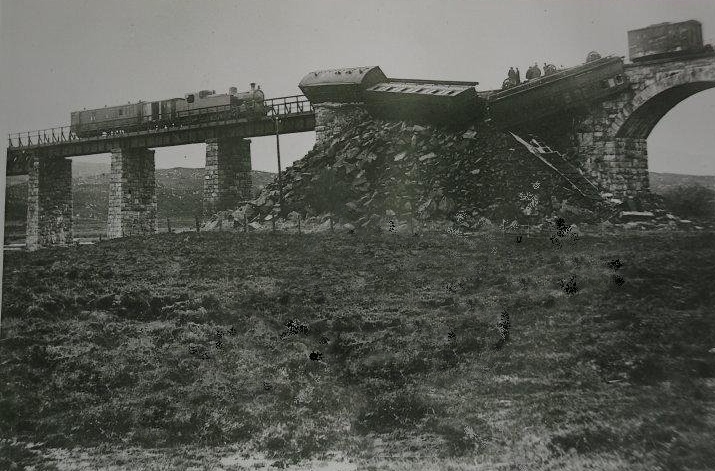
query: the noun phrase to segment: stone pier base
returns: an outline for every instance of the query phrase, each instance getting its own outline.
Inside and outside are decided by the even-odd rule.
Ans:
[[[580,135],[581,153],[590,178],[602,188],[612,193],[617,198],[637,197],[649,189],[649,180],[647,156],[647,139],[628,137],[613,137],[603,136],[596,132],[591,135]]]
[[[73,239],[72,230],[72,212],[73,214],[71,160],[63,158],[44,158],[38,154],[32,157],[29,171],[28,190],[27,228],[26,244],[28,251],[55,245],[62,245],[71,244]]]
[[[342,134],[349,127],[362,120],[366,119],[368,115],[364,105],[353,103],[334,103],[326,102],[313,105],[315,113],[315,122],[316,144],[320,145],[328,141],[333,137]]]
[[[251,199],[251,163],[250,140],[236,138],[238,139],[214,139],[206,141],[206,158],[203,193],[203,217],[206,218],[219,211],[236,208],[240,202]]]
[[[111,161],[109,207],[107,235],[109,239],[127,236],[149,234],[157,232],[157,208],[154,151],[146,148],[129,149],[120,148],[112,150]]]

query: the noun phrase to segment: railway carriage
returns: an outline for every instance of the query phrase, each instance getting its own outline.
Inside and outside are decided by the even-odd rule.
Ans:
[[[452,122],[459,123],[476,119],[480,114],[479,100],[475,88],[478,82],[440,81],[435,81],[404,79],[390,79],[390,81],[379,83],[368,88],[364,92],[365,102],[373,115],[390,119],[394,119],[423,122]]]
[[[673,23],[666,22],[627,32],[628,37],[629,59],[634,62],[653,60],[713,52],[712,46],[703,44],[702,29],[701,22],[694,20],[683,21],[685,22]]]
[[[551,75],[531,80],[517,86],[491,94],[487,98],[490,118],[500,127],[514,126],[525,122],[537,120],[566,110],[580,108],[618,92],[629,86],[624,71],[623,60],[619,57],[606,57],[588,62],[582,65],[562,70]]]

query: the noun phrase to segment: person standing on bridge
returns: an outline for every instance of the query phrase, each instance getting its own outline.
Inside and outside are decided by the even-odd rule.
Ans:
[[[526,74],[526,79],[529,80],[535,79],[541,77],[541,71],[539,68],[537,63],[535,62],[533,66],[529,67]]]

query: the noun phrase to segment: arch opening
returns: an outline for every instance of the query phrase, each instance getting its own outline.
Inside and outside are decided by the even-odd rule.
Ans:
[[[618,130],[615,135],[616,138],[626,138],[647,139],[653,129],[662,118],[672,109],[681,102],[693,95],[697,93],[711,88],[715,88],[715,81],[698,81],[675,86],[668,88],[652,97],[632,112]]]

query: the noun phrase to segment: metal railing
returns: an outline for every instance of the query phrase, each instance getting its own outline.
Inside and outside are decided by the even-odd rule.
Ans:
[[[202,124],[213,125],[223,124],[240,119],[273,119],[297,115],[313,113],[313,107],[307,98],[302,95],[265,99],[263,103],[254,103],[250,106],[221,105],[174,112],[169,119],[152,120],[144,116],[133,118],[121,118],[83,123],[80,136],[69,126],[62,126],[45,129],[8,134],[8,148],[13,149],[34,146],[79,141],[89,138],[116,137],[131,133],[178,129],[190,125]]]
[[[314,111],[311,103],[305,96],[301,95],[282,97],[265,100],[263,104],[269,108],[269,115],[273,117],[278,117],[306,113],[311,113]]]
[[[70,129],[70,126],[62,126],[48,129],[22,132],[18,133],[12,133],[8,135],[8,147],[13,148],[46,144],[67,142],[77,140],[78,136]]]

